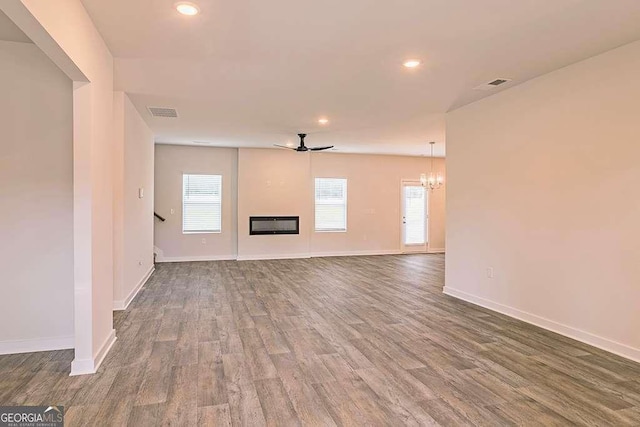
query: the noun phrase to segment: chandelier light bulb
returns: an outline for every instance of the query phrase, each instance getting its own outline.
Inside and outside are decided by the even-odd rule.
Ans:
[[[444,178],[440,172],[434,173],[433,167],[434,149],[435,142],[430,142],[430,171],[428,175],[423,172],[420,176],[420,182],[423,187],[428,188],[433,191],[433,190],[438,189],[444,185]]]

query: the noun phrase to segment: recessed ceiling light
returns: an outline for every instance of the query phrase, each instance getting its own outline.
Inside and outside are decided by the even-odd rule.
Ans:
[[[318,120],[318,123],[322,125],[325,125],[329,123],[329,119],[323,117]]]
[[[175,5],[177,11],[182,14],[185,15],[191,16],[195,15],[199,13],[199,9],[198,6],[192,3],[188,2],[180,2]]]
[[[408,59],[410,60],[406,60],[403,64],[404,67],[409,68],[415,68],[421,65],[421,61],[417,59]]]

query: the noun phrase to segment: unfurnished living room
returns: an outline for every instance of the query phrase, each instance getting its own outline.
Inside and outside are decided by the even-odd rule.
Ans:
[[[0,0],[0,426],[404,426],[640,426],[640,0],[330,0],[232,1],[210,0]]]

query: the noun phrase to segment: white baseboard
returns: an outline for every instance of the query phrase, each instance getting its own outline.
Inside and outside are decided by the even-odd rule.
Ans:
[[[267,254],[263,255],[240,255],[235,258],[239,261],[256,260],[267,260],[290,259],[307,259],[311,257],[309,254]]]
[[[310,257],[334,257],[357,256],[367,256],[390,255],[398,255],[403,253],[399,250],[360,250],[358,251],[352,251],[330,252],[324,252],[312,253]]]
[[[445,253],[445,248],[429,248],[427,252],[427,253],[434,254],[441,254]]]
[[[534,325],[573,339],[609,352],[640,363],[640,349],[634,348],[590,333],[552,320],[489,300],[458,290],[445,286],[443,292],[448,295],[508,316]]]
[[[71,371],[70,376],[76,376],[96,373],[107,354],[112,347],[116,340],[115,329],[112,329],[111,333],[108,336],[93,359],[73,359],[71,366]]]
[[[153,252],[155,256],[155,262],[162,262],[162,261],[164,258],[164,254],[163,250],[154,245]]]
[[[42,338],[21,340],[5,341],[0,341],[0,355],[24,353],[70,349],[74,348],[74,336],[64,336],[60,337]]]
[[[179,262],[212,261],[233,260],[241,261],[256,260],[300,259],[322,257],[334,257],[357,256],[397,255],[403,254],[399,249],[392,250],[370,250],[348,251],[325,252],[294,254],[267,254],[245,255],[200,256],[190,257],[165,257],[161,259],[156,259],[156,263]],[[442,249],[432,253],[443,253],[445,249]]]
[[[130,293],[124,300],[114,300],[114,305],[113,310],[116,311],[126,310],[129,305],[153,273],[155,270],[155,266],[152,265],[148,271],[142,279],[138,283],[135,287]]]
[[[186,262],[209,261],[215,261],[236,260],[237,257],[234,255],[221,255],[219,256],[198,256],[176,257],[164,257],[161,259],[157,258],[156,261],[158,263],[181,262]]]

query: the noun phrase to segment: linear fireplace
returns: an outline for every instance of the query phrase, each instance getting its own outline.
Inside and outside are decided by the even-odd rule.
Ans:
[[[250,235],[267,235],[290,234],[299,234],[299,216],[250,216]]]

